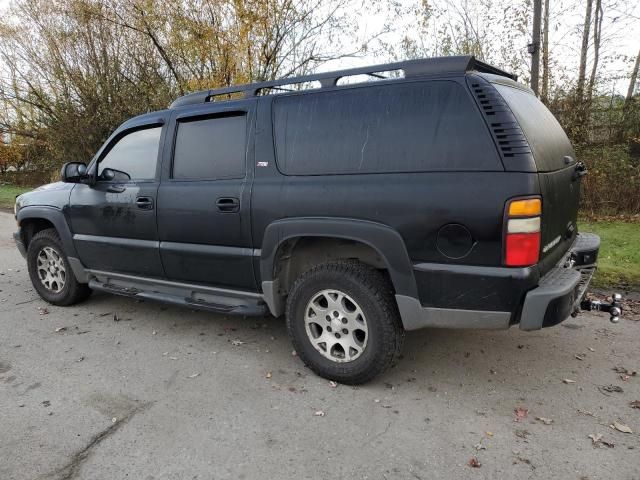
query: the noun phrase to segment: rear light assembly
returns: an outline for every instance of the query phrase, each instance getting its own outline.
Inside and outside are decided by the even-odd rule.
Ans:
[[[540,198],[529,198],[525,199],[513,199],[508,202],[505,212],[504,257],[504,265],[514,267],[529,266],[537,263],[539,259],[541,236],[541,217],[542,211]]]

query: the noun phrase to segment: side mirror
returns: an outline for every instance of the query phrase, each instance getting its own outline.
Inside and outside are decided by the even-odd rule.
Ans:
[[[100,174],[99,180],[104,181],[110,182],[114,181],[119,182],[125,182],[130,180],[131,178],[129,174],[125,172],[116,169],[108,168],[104,168]]]
[[[87,173],[87,168],[86,164],[79,162],[70,162],[64,164],[61,170],[61,180],[66,183],[78,183],[82,181],[86,177]]]

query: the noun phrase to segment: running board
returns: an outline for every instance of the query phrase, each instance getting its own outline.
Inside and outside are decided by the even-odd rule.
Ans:
[[[108,272],[96,271],[89,270],[89,288],[132,298],[152,300],[227,315],[256,316],[264,316],[268,314],[268,309],[260,294],[170,281],[159,279],[152,279]]]

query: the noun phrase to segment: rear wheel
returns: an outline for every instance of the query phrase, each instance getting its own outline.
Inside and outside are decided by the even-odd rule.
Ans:
[[[316,266],[299,277],[292,288],[287,301],[287,327],[298,355],[312,370],[322,377],[348,384],[364,383],[384,371],[397,359],[403,342],[404,334],[390,284],[380,272],[356,261],[337,261]]]
[[[62,306],[72,305],[85,299],[90,295],[91,291],[87,285],[79,283],[70,267],[66,256],[63,251],[62,243],[55,229],[47,229],[36,233],[29,243],[27,254],[27,260],[29,273],[32,284],[40,296],[49,303]]]

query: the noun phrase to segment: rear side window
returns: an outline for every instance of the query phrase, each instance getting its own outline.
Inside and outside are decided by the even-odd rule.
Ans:
[[[108,168],[123,172],[129,175],[132,180],[147,180],[155,178],[162,127],[155,127],[134,131],[123,136],[108,152],[100,161],[99,166],[99,176],[104,169]]]
[[[246,128],[246,115],[241,115],[228,116],[182,121],[178,121],[173,164],[173,179],[201,180],[235,178],[242,178],[245,174]]]
[[[504,170],[483,119],[464,87],[452,81],[431,81],[427,82],[375,86],[337,91],[314,93],[276,98],[273,107],[274,132],[278,166],[285,174],[296,175],[473,170]]]
[[[530,92],[517,88],[504,85],[494,82],[495,87],[507,103],[515,116],[532,150],[538,171],[550,171],[565,168],[564,156],[575,156],[572,147],[566,134],[554,116],[535,95]]]

